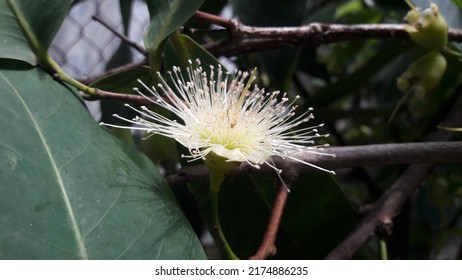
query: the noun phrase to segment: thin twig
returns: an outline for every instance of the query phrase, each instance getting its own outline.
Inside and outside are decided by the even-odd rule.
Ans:
[[[146,57],[148,54],[145,48],[132,41],[126,36],[118,31],[108,23],[101,18],[96,15],[92,15],[92,19],[98,22],[111,31],[114,35],[118,37],[124,42],[135,49]]]
[[[275,255],[277,251],[276,245],[275,244],[276,238],[283,213],[287,200],[289,191],[288,187],[292,183],[287,181],[285,183],[279,182],[277,191],[266,231],[261,244],[257,251],[250,259],[258,260],[262,260]]]
[[[143,61],[130,63],[117,67],[110,69],[103,73],[98,75],[92,76],[88,78],[79,81],[84,84],[89,85],[97,81],[115,74],[117,74],[133,70],[149,69],[149,66],[147,66],[147,62],[148,61],[144,60]]]
[[[415,163],[430,163],[434,164],[455,163],[462,163],[462,141],[455,141],[453,142],[422,142],[414,143],[382,144],[357,146],[325,148],[323,152],[334,154],[335,158],[313,154],[308,150],[304,153],[299,155],[300,159],[315,165],[332,170],[346,168],[378,166],[410,164]],[[199,165],[184,168],[178,173],[167,177],[167,181],[171,186],[180,185],[190,181],[200,181],[206,179],[208,175],[207,168],[203,165]],[[304,173],[315,170],[311,167],[289,159],[284,159],[274,156],[273,160],[276,166],[280,167],[284,170],[293,170],[300,173]],[[237,176],[252,173],[274,173],[273,169],[266,166],[257,169],[247,164],[241,164],[230,176]]]
[[[411,196],[432,169],[434,165],[432,161],[427,161],[430,163],[420,164],[412,164],[406,170],[374,205],[372,209],[355,230],[334,249],[329,254],[326,259],[350,259],[356,251],[359,250],[368,239],[377,229],[383,225],[390,228],[392,219],[399,214],[404,204]],[[461,94],[444,122],[445,125],[452,126],[462,126],[462,95]],[[445,141],[451,138],[452,133],[444,130],[438,130],[427,137],[427,141]],[[460,147],[451,151],[456,154]],[[459,92],[462,90],[460,87]]]
[[[117,100],[131,103],[135,103],[140,105],[144,105],[153,104],[152,101],[151,101],[144,97],[140,95],[134,94],[125,94],[106,91],[98,89],[96,89],[96,91],[95,95],[91,96],[86,94],[82,94],[82,98],[83,98],[89,101],[102,100],[106,99],[109,100]]]
[[[193,20],[197,20],[210,22],[223,27],[230,29],[234,29],[237,24],[237,22],[233,20],[222,17],[212,14],[200,11],[196,11],[195,15],[192,18]]]

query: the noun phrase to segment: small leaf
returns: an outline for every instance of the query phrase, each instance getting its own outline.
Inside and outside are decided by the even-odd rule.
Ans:
[[[334,18],[336,20],[340,19],[342,17],[351,13],[355,13],[361,11],[361,10],[363,7],[363,5],[361,1],[355,0],[351,0],[347,2],[346,3],[339,6],[335,13]]]
[[[145,36],[144,41],[150,57],[150,64],[154,72],[158,71],[160,69],[159,60],[162,50],[160,48],[162,42],[175,30],[183,24],[197,11],[204,1],[204,0],[193,1],[183,0],[147,0],[148,7],[151,19]]]
[[[211,65],[215,66],[221,65],[222,69],[226,70],[226,67],[219,62],[216,58],[201,46],[188,36],[176,34],[174,33],[169,39],[166,46],[165,55],[165,61],[166,69],[171,70],[173,66],[177,66],[181,67],[184,76],[187,77],[186,69],[190,66],[188,62],[190,60],[194,63],[196,59],[199,59],[205,70],[208,71],[208,66]]]
[[[184,217],[164,180],[147,158],[131,147],[118,140],[96,124],[84,106],[69,90],[53,80],[49,75],[38,69],[25,71],[0,71],[0,108],[0,162],[0,250],[0,259],[189,259],[204,258],[204,254],[195,234]]]

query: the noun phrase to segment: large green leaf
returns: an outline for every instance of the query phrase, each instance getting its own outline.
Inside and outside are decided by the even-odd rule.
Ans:
[[[190,259],[203,258],[204,254],[196,236],[185,219],[168,187],[151,162],[136,150],[127,146],[95,123],[85,108],[70,90],[57,83],[46,73],[38,69],[20,71],[6,70],[0,72],[0,150],[0,259]]]
[[[187,21],[199,8],[205,0],[190,1],[186,0],[147,0],[148,7],[150,15],[150,23],[144,38],[144,41],[150,57],[150,64],[154,71],[159,70],[159,65],[161,50],[159,47],[165,38]]]
[[[28,0],[0,0],[0,58],[22,60],[34,66],[37,62],[36,54],[39,57],[44,55],[60,26],[73,0],[36,0],[32,1]]]

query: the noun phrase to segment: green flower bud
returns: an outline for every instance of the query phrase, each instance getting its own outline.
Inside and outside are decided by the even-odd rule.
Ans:
[[[421,98],[424,97],[427,92],[435,88],[439,83],[446,69],[447,62],[444,56],[438,52],[430,52],[413,62],[401,76],[397,80],[397,87],[404,92],[412,91],[416,96]]]
[[[418,8],[414,8],[408,12],[404,19],[410,24],[403,27],[409,34],[412,40],[417,44],[431,51],[437,51],[446,46],[447,42],[448,26],[443,16],[439,12],[437,4],[432,3],[430,7],[422,11]]]

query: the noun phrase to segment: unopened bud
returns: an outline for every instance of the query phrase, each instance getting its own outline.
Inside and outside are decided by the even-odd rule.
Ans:
[[[423,97],[429,91],[435,88],[439,83],[446,69],[447,62],[444,56],[438,52],[430,52],[413,62],[401,76],[397,80],[397,87],[404,92],[412,91],[418,97]]]
[[[404,19],[409,23],[409,24],[404,27],[414,42],[428,50],[435,51],[441,50],[447,43],[448,26],[443,16],[439,12],[437,4],[432,3],[429,8],[422,11],[418,8],[414,8],[408,12]]]

